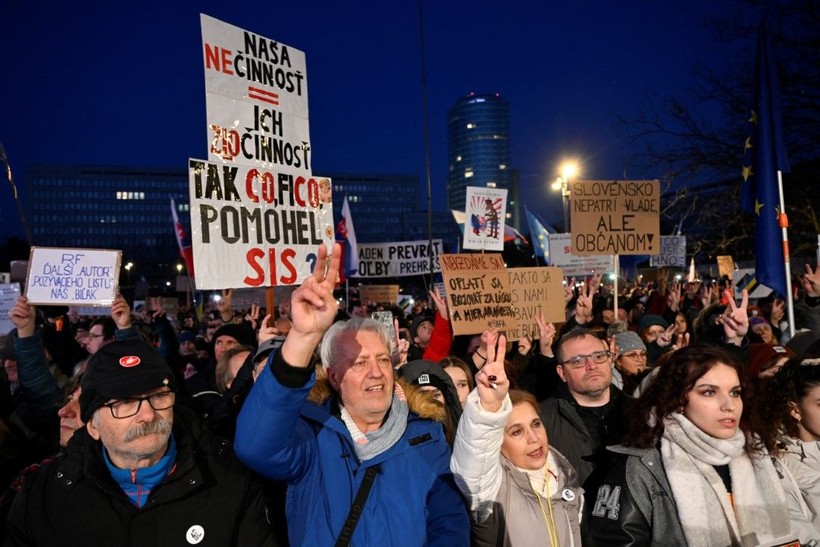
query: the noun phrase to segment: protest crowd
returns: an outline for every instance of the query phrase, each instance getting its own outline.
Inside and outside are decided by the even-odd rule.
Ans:
[[[447,299],[433,289],[407,312],[392,303],[356,302],[345,309],[335,297],[341,250],[321,245],[312,275],[272,311],[262,302],[238,310],[227,288],[219,301],[199,311],[185,306],[173,317],[159,305],[138,308],[118,294],[108,315],[91,319],[59,306],[33,306],[21,295],[8,315],[15,328],[2,339],[0,386],[0,514],[5,545],[469,545],[540,546],[646,545],[687,546],[818,545],[820,532],[820,266],[808,266],[795,277],[794,325],[788,325],[786,302],[775,294],[752,302],[744,290],[739,298],[725,282],[658,280],[624,284],[617,300],[598,274],[564,286],[564,322],[549,322],[537,314],[537,333],[513,339],[499,329],[454,337]],[[390,313],[394,328],[372,318],[374,312]]]

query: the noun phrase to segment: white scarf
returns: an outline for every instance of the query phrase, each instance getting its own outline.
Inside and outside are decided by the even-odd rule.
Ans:
[[[385,421],[377,430],[364,434],[355,423],[345,407],[341,406],[341,417],[352,437],[357,455],[361,461],[369,460],[393,446],[402,436],[406,430],[409,409],[404,392],[398,383],[394,383],[394,392],[391,405]]]
[[[677,508],[679,517],[688,545],[692,547],[739,546],[751,546],[789,535],[790,523],[785,497],[776,472],[770,460],[763,453],[754,463],[744,451],[745,435],[739,428],[731,439],[719,439],[709,436],[680,413],[674,412],[665,419],[665,428],[661,441],[661,455]],[[727,464],[730,470],[734,507],[730,502],[724,483],[713,466]]]

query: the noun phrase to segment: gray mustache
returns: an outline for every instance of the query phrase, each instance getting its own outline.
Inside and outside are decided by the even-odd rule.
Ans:
[[[127,430],[124,436],[124,442],[128,442],[141,437],[153,434],[158,434],[165,435],[170,434],[172,427],[171,421],[161,418],[154,421],[137,425]]]

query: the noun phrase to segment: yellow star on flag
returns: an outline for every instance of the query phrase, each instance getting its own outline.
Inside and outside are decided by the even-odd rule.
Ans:
[[[746,166],[744,165],[742,170],[742,174],[744,182],[746,182],[753,174],[752,170],[752,166]]]
[[[759,216],[760,215],[760,211],[764,206],[764,204],[759,202],[756,198],[755,203],[755,214]]]
[[[756,125],[758,122],[758,115],[756,111],[754,110],[751,111],[751,116],[748,121]]]
[[[747,137],[744,143],[744,151],[749,149],[753,147],[750,135],[749,137]]]

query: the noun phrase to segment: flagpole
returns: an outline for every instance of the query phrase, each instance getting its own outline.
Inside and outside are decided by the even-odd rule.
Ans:
[[[618,253],[613,255],[614,277],[614,290],[613,288],[614,296],[614,308],[613,310],[616,322],[618,317],[619,299],[618,285],[619,277],[619,257]]]
[[[794,311],[793,306],[793,297],[790,262],[790,255],[788,235],[788,229],[789,225],[788,218],[785,212],[785,204],[782,175],[782,171],[778,169],[777,172],[780,212],[778,216],[778,224],[781,229],[783,249],[786,287],[787,310],[790,338],[795,335]]]

